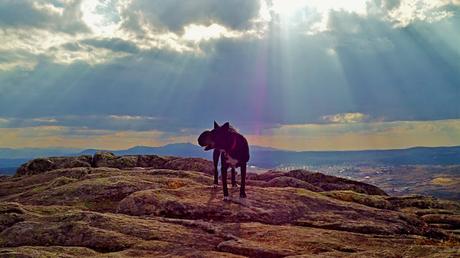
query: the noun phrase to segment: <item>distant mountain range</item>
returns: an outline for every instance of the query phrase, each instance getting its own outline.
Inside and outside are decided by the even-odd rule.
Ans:
[[[303,166],[348,165],[447,165],[460,164],[460,146],[448,147],[417,147],[406,149],[382,150],[344,151],[292,151],[282,150],[257,146],[251,146],[251,155],[250,164],[263,168],[271,168],[283,166]],[[101,150],[91,149],[82,150],[70,149],[62,149],[58,148],[54,149],[28,149],[30,148],[20,149],[0,148],[0,174],[9,174],[13,173],[17,167],[28,160],[39,157],[58,156],[92,155]],[[203,151],[203,147],[188,143],[179,143],[158,147],[138,146],[124,150],[110,151],[117,155],[131,155],[150,154],[189,157],[199,157],[208,159],[212,159],[212,151]]]
[[[210,152],[206,152],[199,146],[189,143],[179,143],[175,144],[169,144],[164,146],[156,147],[141,146],[137,146],[124,150],[109,151],[117,155],[150,155],[154,154],[159,155],[165,155],[187,157],[200,157],[207,158],[211,156]],[[98,151],[102,151],[95,149],[86,149],[88,150],[81,151],[78,155],[94,155]]]
[[[61,148],[13,148],[0,148],[0,159],[27,159],[33,157],[61,156],[72,155],[82,150],[79,149]]]

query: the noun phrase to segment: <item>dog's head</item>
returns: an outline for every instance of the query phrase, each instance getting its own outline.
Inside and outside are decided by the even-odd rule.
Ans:
[[[211,131],[207,130],[200,134],[200,135],[198,138],[198,142],[200,146],[205,147],[205,151],[212,149],[213,149],[215,144],[213,138]]]
[[[214,121],[214,129],[210,131],[208,130],[207,130],[200,134],[198,138],[198,142],[200,146],[205,147],[205,151],[212,149],[223,149],[226,145],[225,141],[228,137],[227,136],[230,131],[234,131],[234,130],[227,121],[224,125],[220,126]]]

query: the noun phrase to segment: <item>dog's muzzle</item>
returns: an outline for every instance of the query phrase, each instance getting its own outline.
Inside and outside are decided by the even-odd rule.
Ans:
[[[214,148],[212,145],[208,145],[206,146],[205,146],[204,150],[206,151],[210,150]]]

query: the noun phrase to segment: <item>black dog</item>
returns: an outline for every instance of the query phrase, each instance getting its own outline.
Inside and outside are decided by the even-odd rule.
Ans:
[[[221,150],[217,149],[214,148],[214,144],[215,145],[211,131],[206,130],[208,131],[205,131],[199,136],[198,141],[200,145],[201,146],[205,146],[205,151],[212,149],[214,149],[213,153],[214,175],[214,187],[218,187],[218,165],[219,159],[221,155]],[[237,187],[236,178],[236,172],[234,167],[231,168],[231,173],[232,187]],[[236,132],[233,127],[229,126],[229,131],[231,131]],[[215,121],[214,124],[214,128],[219,128],[219,126]]]
[[[230,166],[232,169],[232,186],[236,186],[235,174],[235,168],[240,167],[241,173],[241,177],[240,198],[246,198],[245,188],[245,184],[247,164],[249,160],[249,148],[247,140],[242,135],[238,133],[230,126],[228,122],[221,126],[214,122],[214,129],[210,131],[205,131],[199,136],[198,141],[199,145],[205,147],[205,150],[214,149],[213,157],[214,165],[214,184],[218,184],[218,179],[217,166],[220,154],[221,162],[221,170],[223,186],[224,199],[228,200],[227,175],[227,170]]]

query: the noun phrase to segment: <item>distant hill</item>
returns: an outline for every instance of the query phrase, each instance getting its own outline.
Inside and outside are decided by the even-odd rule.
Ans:
[[[30,159],[0,159],[0,175],[13,175],[18,167],[22,164],[28,161]]]
[[[163,146],[157,147],[141,146],[137,146],[124,150],[110,151],[117,155],[142,155],[140,154],[150,155],[154,154],[159,155],[183,156],[186,157],[209,157],[208,153],[203,151],[202,147],[189,143],[179,143],[175,144],[170,144]],[[88,149],[78,153],[81,155],[92,155],[101,150],[93,149]]]
[[[157,147],[137,146],[124,150],[109,151],[117,155],[153,155],[151,154],[169,156],[192,157],[196,157],[212,159],[212,151],[204,151],[202,147],[189,143],[178,143]],[[251,153],[266,152],[281,151],[277,149],[258,146],[251,146]],[[95,149],[88,149],[79,153],[79,155],[94,155],[98,151],[102,151]]]
[[[418,147],[406,149],[382,150],[344,151],[292,151],[282,150],[257,146],[251,146],[251,155],[250,164],[263,168],[271,168],[283,166],[303,166],[348,165],[449,165],[460,164],[460,146],[448,147]],[[101,150],[93,149],[82,150],[68,149],[18,149],[0,148],[0,174],[9,174],[27,160],[39,157],[58,156],[92,155]],[[125,150],[120,150],[110,151],[117,155],[131,155],[150,154],[187,157],[198,157],[212,159],[212,151],[203,151],[202,147],[189,143],[178,143],[158,147],[140,146],[133,147]]]
[[[73,155],[79,151],[79,149],[59,148],[19,148],[15,149],[11,148],[0,148],[0,159],[27,159],[39,157],[56,156],[66,156]]]
[[[298,152],[278,150],[262,150],[254,152],[251,158],[251,162],[261,167],[268,167],[304,165],[316,166],[329,165],[449,165],[460,164],[460,146],[452,147],[417,147],[406,149],[380,150],[346,151],[304,151]]]
[[[291,151],[268,148],[257,146],[251,146],[251,156],[250,163],[256,166],[266,168],[271,168],[281,166],[309,165],[311,166],[334,165],[411,165],[415,164],[424,165],[443,165],[460,164],[460,146],[450,147],[418,147],[406,149],[380,150],[346,151]],[[212,158],[212,151],[203,151],[203,148],[193,144],[187,143],[180,143],[157,147],[138,146],[125,150],[113,151],[114,154],[119,155],[151,154],[190,157]],[[85,150],[80,154],[93,154],[98,150]]]

